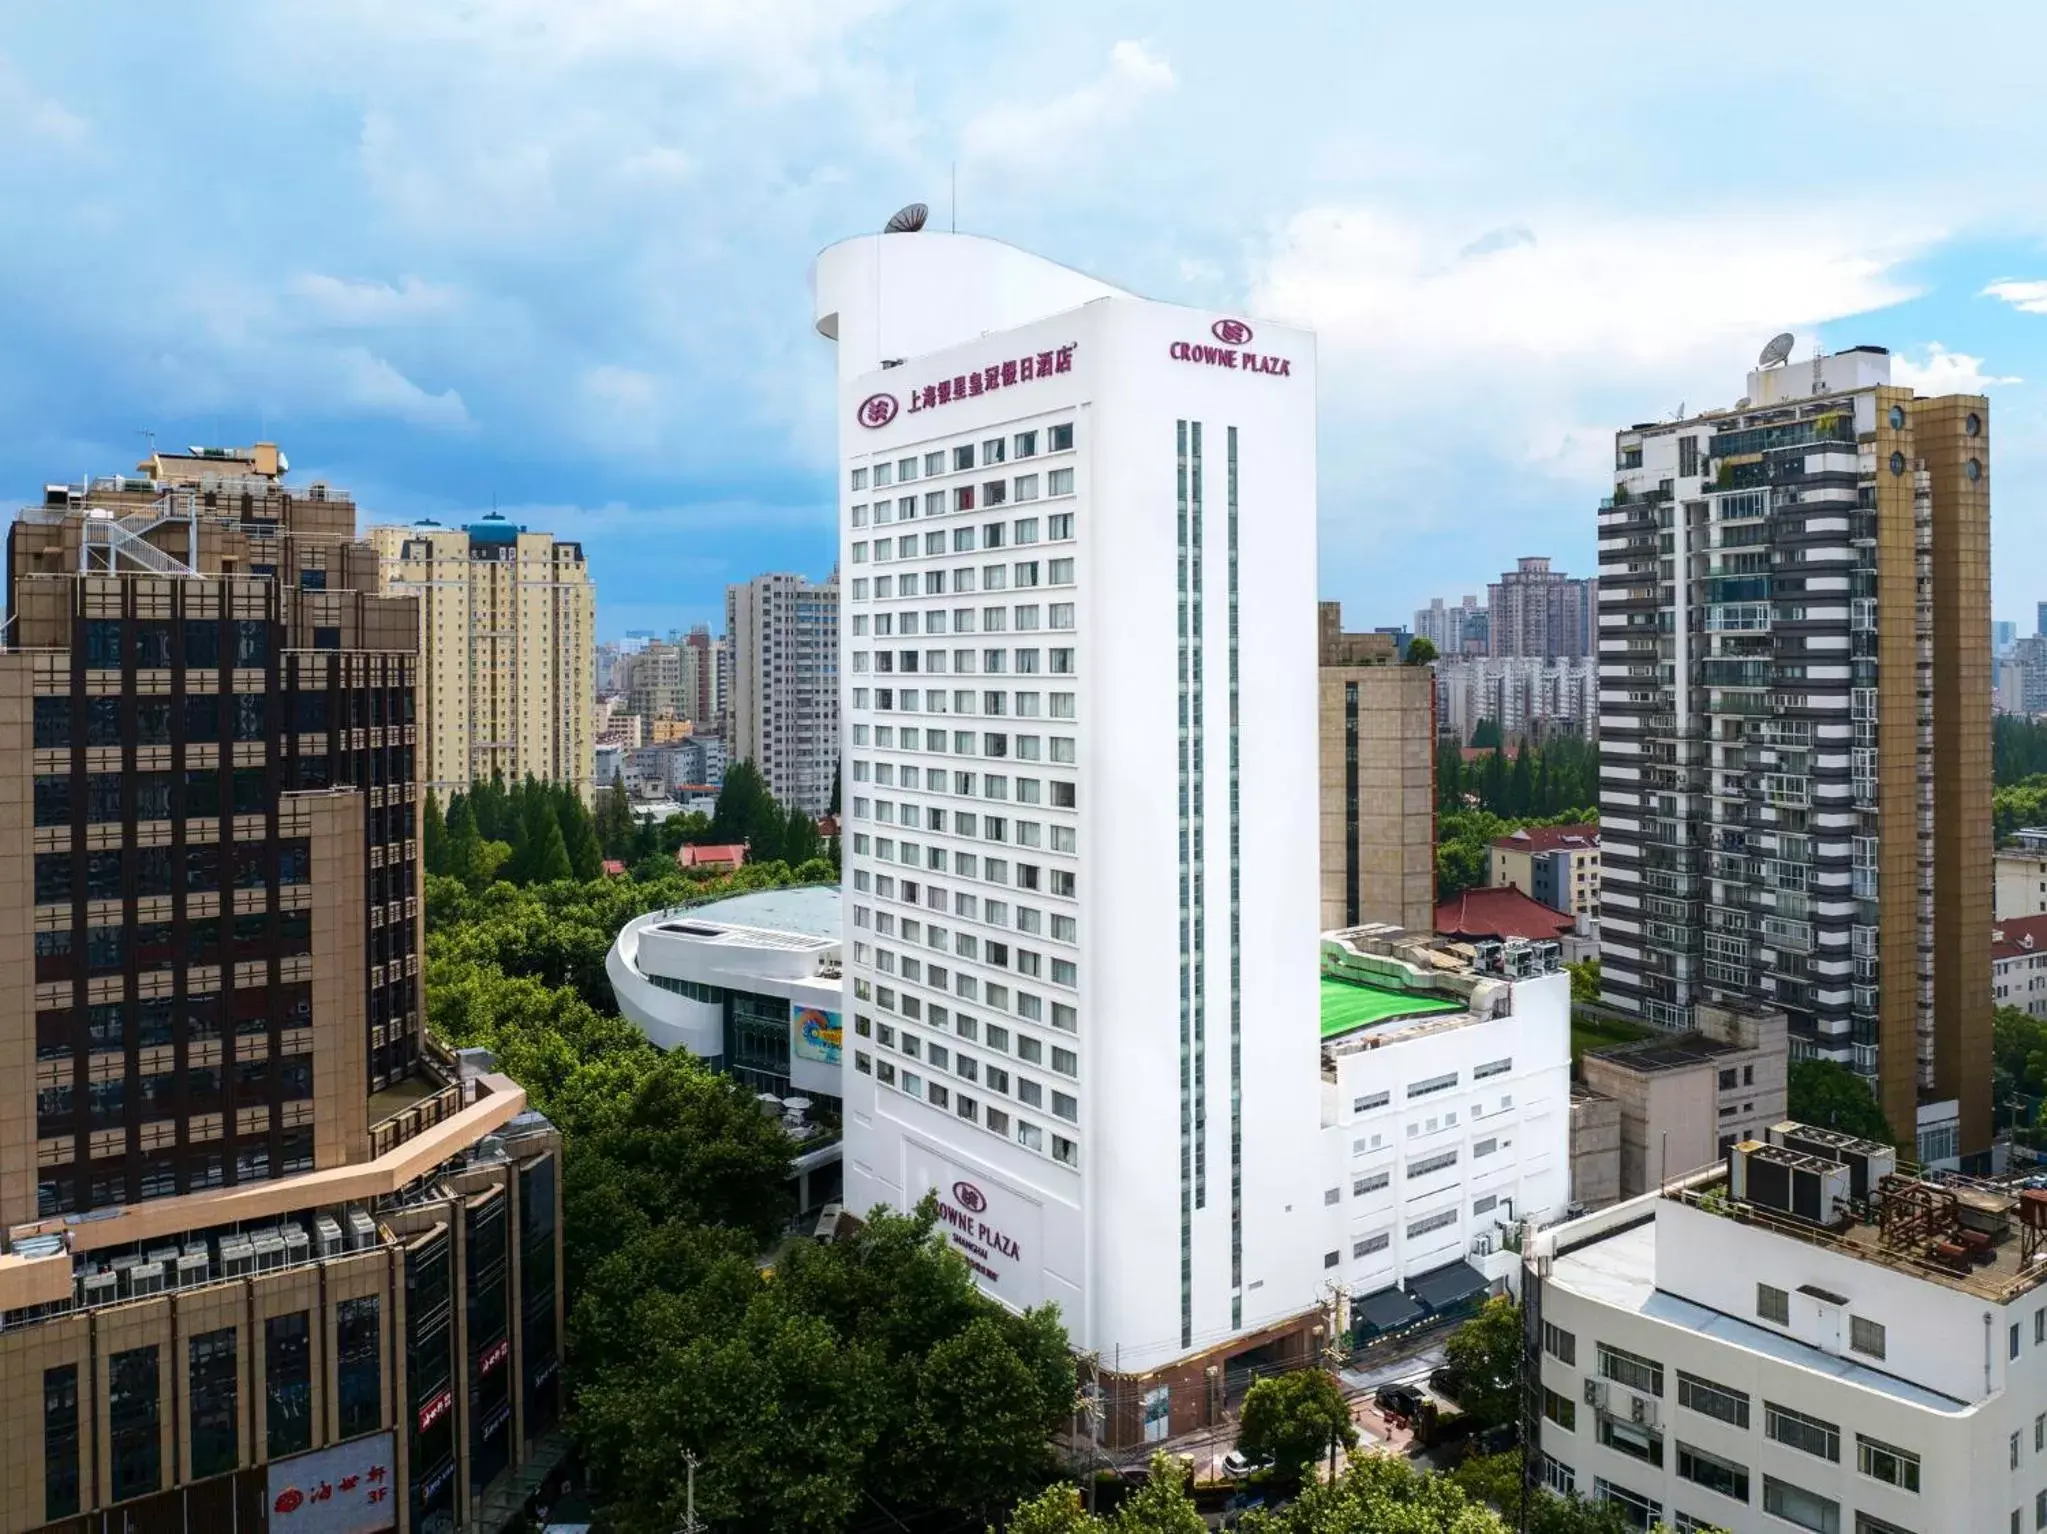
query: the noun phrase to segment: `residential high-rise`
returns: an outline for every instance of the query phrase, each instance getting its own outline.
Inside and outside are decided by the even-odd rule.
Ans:
[[[1700,1000],[1771,1000],[1789,1014],[1794,1055],[1844,1061],[1872,1079],[1893,1129],[1931,1160],[1986,1151],[1990,1132],[1991,767],[1988,626],[1989,445],[1986,402],[1975,396],[1919,397],[1890,383],[1889,354],[1866,346],[1790,366],[1760,366],[1735,408],[1618,433],[1616,494],[1599,512],[1604,880],[1601,910],[1603,981],[1608,1003],[1664,1028],[1688,1028]]]
[[[376,552],[355,538],[353,502],[329,486],[287,487],[275,445],[151,455],[139,475],[52,486],[11,525],[0,688],[15,724],[0,741],[0,804],[28,845],[0,866],[13,983],[0,990],[0,1048],[16,1106],[0,1116],[0,1396],[0,1526],[208,1531],[259,1524],[327,1486],[336,1527],[375,1528],[385,1505],[411,1529],[494,1526],[488,1508],[517,1506],[508,1469],[552,1456],[561,1329],[558,1137],[485,1058],[460,1067],[423,1038],[417,737],[418,613],[413,599],[379,595]]]
[[[493,512],[461,529],[431,523],[371,527],[368,536],[381,558],[385,591],[418,596],[422,616],[424,782],[440,799],[496,775],[511,783],[528,776],[593,792],[595,593],[580,544],[526,529]]]
[[[1438,661],[1434,668],[1441,728],[1468,743],[1481,722],[1494,722],[1507,740],[1563,731],[1596,739],[1599,713],[1597,664],[1589,657],[1557,658],[1469,656]]]
[[[1429,639],[1436,647],[1440,656],[1449,657],[1486,654],[1489,646],[1489,610],[1472,595],[1466,595],[1458,605],[1447,605],[1444,598],[1432,598],[1428,607],[1415,610],[1412,633]]]
[[[725,645],[731,661],[726,742],[730,761],[753,760],[775,798],[817,816],[829,807],[837,780],[840,739],[840,583],[837,569],[821,583],[786,573],[767,574],[727,588]]]
[[[1526,657],[1551,660],[1592,654],[1596,581],[1572,578],[1551,569],[1548,556],[1520,557],[1515,570],[1503,573],[1499,581],[1488,586],[1488,653],[1495,657]]]
[[[698,624],[682,638],[683,694],[686,716],[699,724],[699,733],[717,731],[721,726],[726,711],[721,686],[725,673],[722,663],[725,641],[711,634],[707,625]]]
[[[1435,904],[1435,797],[1436,691],[1430,667],[1402,665],[1387,635],[1344,633],[1339,603],[1318,604],[1318,690],[1321,851],[1321,928],[1332,931],[1378,922],[1421,933],[1431,929]]]
[[[696,719],[696,715],[686,707],[684,691],[684,652],[676,645],[658,641],[620,659],[621,689],[625,696],[627,711],[646,720],[659,718]]]

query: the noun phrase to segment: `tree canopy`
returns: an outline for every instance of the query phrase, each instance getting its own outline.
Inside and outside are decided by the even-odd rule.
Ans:
[[[1817,1127],[1824,1127],[1884,1143],[1893,1143],[1897,1138],[1865,1081],[1843,1065],[1825,1060],[1806,1060],[1793,1063],[1789,1068],[1787,1088],[1787,1114],[1791,1119]]]
[[[1270,1464],[1273,1481],[1284,1487],[1298,1486],[1305,1475],[1336,1444],[1348,1450],[1356,1446],[1357,1436],[1347,1402],[1333,1378],[1320,1368],[1309,1368],[1257,1380],[1246,1393],[1241,1410],[1237,1448],[1253,1459]]]
[[[1587,807],[1548,817],[1506,818],[1482,809],[1438,810],[1436,838],[1437,901],[1447,900],[1464,890],[1484,885],[1488,876],[1492,841],[1525,826],[1568,825],[1597,821],[1597,811]]]
[[[1998,714],[1993,717],[1993,767],[1995,784],[2002,786],[2033,778],[2047,778],[2047,722],[2026,716]]]
[[[1457,1378],[1458,1404],[1485,1427],[1512,1423],[1519,1409],[1519,1370],[1523,1343],[1521,1310],[1509,1296],[1496,1296],[1488,1300],[1478,1315],[1457,1326],[1446,1343],[1446,1362]]]
[[[1437,807],[1440,815],[1476,808],[1505,818],[1532,818],[1541,823],[1565,823],[1569,820],[1596,820],[1599,797],[1599,755],[1597,746],[1572,735],[1557,735],[1543,742],[1527,741],[1511,752],[1501,747],[1497,723],[1482,720],[1471,744],[1482,752],[1468,762],[1454,738],[1439,742],[1437,765]]]

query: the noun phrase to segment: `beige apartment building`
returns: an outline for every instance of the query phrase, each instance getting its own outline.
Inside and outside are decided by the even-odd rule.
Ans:
[[[1584,1054],[1581,1064],[1584,1089],[1620,1105],[1616,1175],[1605,1174],[1590,1155],[1581,1162],[1574,1145],[1574,1176],[1585,1175],[1588,1188],[1613,1186],[1622,1200],[1642,1194],[1664,1180],[1724,1158],[1729,1147],[1745,1139],[1763,1139],[1765,1128],[1785,1117],[1788,1085],[1788,1022],[1782,1011],[1749,1003],[1700,1004],[1696,1029]],[[1600,1114],[1573,1101],[1573,1129],[1596,1133],[1603,1122]],[[1592,1199],[1573,1192],[1573,1201],[1597,1208]]]
[[[0,1068],[11,1104],[0,1119],[0,1529],[48,1534],[203,1534],[270,1527],[317,1505],[304,1527],[452,1534],[499,1529],[565,1447],[557,1424],[562,1317],[558,1135],[487,1058],[451,1059],[423,1034],[417,707],[420,663],[416,601],[379,595],[376,553],[356,538],[351,498],[325,485],[288,486],[274,445],[153,455],[137,474],[48,486],[8,531],[8,644],[0,656],[0,822],[13,848],[0,862]]]
[[[2021,831],[2010,846],[1999,846],[1994,853],[1994,916],[2000,921],[2047,914],[2047,832]]]
[[[496,774],[509,783],[528,776],[593,793],[595,593],[580,544],[520,527],[493,513],[463,528],[446,528],[432,522],[370,528],[368,536],[381,562],[384,591],[418,598],[421,613],[423,781],[444,804],[449,795]]]
[[[820,816],[830,804],[838,780],[840,739],[839,662],[840,586],[836,569],[822,584],[788,573],[765,574],[727,588],[726,647],[730,669],[725,736],[728,761],[753,760],[776,800]]]
[[[1325,931],[1383,922],[1417,932],[1433,931],[1435,904],[1434,846],[1436,691],[1432,667],[1401,665],[1390,635],[1342,631],[1340,603],[1319,603],[1319,732],[1322,922]]]

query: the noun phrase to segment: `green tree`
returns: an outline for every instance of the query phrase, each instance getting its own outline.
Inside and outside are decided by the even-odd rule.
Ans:
[[[750,758],[728,767],[718,797],[710,828],[710,840],[717,843],[752,843],[763,861],[778,855],[784,815],[771,795],[757,766]]]
[[[545,822],[541,841],[532,849],[527,876],[528,882],[547,883],[574,877],[574,872],[559,821],[550,817]]]
[[[1237,1446],[1251,1458],[1270,1462],[1274,1481],[1285,1487],[1298,1486],[1309,1468],[1335,1444],[1351,1450],[1358,1440],[1347,1402],[1332,1377],[1322,1369],[1308,1368],[1256,1381],[1244,1396]]]
[[[1502,732],[1498,721],[1494,719],[1481,719],[1475,724],[1469,744],[1474,749],[1499,749],[1503,743]]]
[[[446,846],[443,871],[473,889],[480,887],[482,873],[481,840],[470,796],[458,793],[452,796],[446,830]]]
[[[1144,1483],[1124,1499],[1113,1515],[1104,1518],[1084,1511],[1080,1495],[1070,1484],[1058,1483],[1018,1505],[1006,1523],[1006,1534],[1204,1534],[1208,1526],[1190,1497],[1183,1465],[1160,1452],[1152,1456]]]
[[[1570,985],[1572,1003],[1576,1005],[1597,1003],[1601,993],[1601,974],[1600,961],[1594,958],[1581,961],[1567,963],[1565,967],[1571,976]]]
[[[1434,642],[1425,636],[1416,636],[1409,640],[1404,657],[1405,665],[1420,666],[1434,662],[1438,657],[1438,652]]]
[[[1488,1300],[1477,1315],[1457,1326],[1446,1343],[1446,1362],[1457,1378],[1458,1404],[1486,1427],[1508,1424],[1516,1418],[1519,1405],[1518,1379],[1523,1341],[1521,1310],[1509,1296],[1496,1296]]]
[[[1787,1087],[1787,1114],[1796,1121],[1891,1144],[1896,1138],[1866,1083],[1846,1067],[1831,1061],[1805,1060],[1790,1065]]]
[[[604,855],[592,815],[573,791],[565,791],[562,824],[565,847],[574,878],[587,881],[601,877]]]
[[[1257,1509],[1245,1514],[1238,1528],[1245,1534],[1505,1534],[1509,1526],[1491,1509],[1470,1499],[1449,1476],[1421,1471],[1403,1458],[1372,1455],[1353,1458],[1336,1482],[1310,1484],[1298,1499],[1276,1510]]]
[[[429,789],[421,814],[422,830],[421,853],[425,874],[446,874],[446,831],[445,822],[435,794]]]
[[[1595,1503],[1575,1495],[1560,1496],[1538,1483],[1524,1483],[1522,1451],[1515,1449],[1488,1456],[1475,1456],[1456,1468],[1450,1478],[1470,1500],[1494,1508],[1511,1528],[1525,1527],[1527,1534],[1629,1534],[1631,1527],[1617,1502]]]
[[[624,860],[630,855],[634,824],[630,800],[621,774],[615,773],[610,785],[602,792],[596,818],[596,829],[603,857]]]
[[[791,805],[788,810],[778,852],[781,860],[794,866],[819,856],[823,849],[823,842],[818,832],[816,822],[798,806]]]

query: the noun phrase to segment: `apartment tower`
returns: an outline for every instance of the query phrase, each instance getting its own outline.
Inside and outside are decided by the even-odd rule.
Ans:
[[[1552,569],[1547,556],[1520,557],[1515,570],[1503,573],[1499,581],[1488,586],[1487,620],[1490,656],[1548,659],[1582,656],[1590,653],[1596,581],[1572,578]]]
[[[839,649],[840,589],[837,569],[821,583],[787,573],[766,574],[727,588],[725,644],[730,657],[727,750],[730,761],[753,760],[776,799],[819,816],[828,808],[837,779],[840,743]]]
[[[1432,931],[1435,906],[1434,877],[1436,690],[1433,667],[1401,665],[1390,635],[1342,631],[1340,603],[1318,603],[1318,691],[1321,848],[1321,927],[1325,932],[1381,922],[1416,932]]]
[[[1871,1080],[1895,1134],[1933,1163],[1987,1151],[1990,1135],[1990,768],[1988,404],[1978,396],[1919,397],[1890,383],[1890,358],[1882,348],[1860,347],[1786,366],[1773,348],[1734,407],[1617,433],[1615,495],[1599,510],[1604,984],[1607,1003],[1664,1028],[1691,1028],[1700,1001],[1765,1000],[1788,1013],[1794,1055],[1844,1062]]]
[[[453,530],[431,522],[370,528],[369,537],[382,562],[384,590],[418,598],[421,616],[424,782],[439,799],[495,776],[512,783],[528,776],[577,788],[588,797],[593,786],[595,593],[580,544],[529,530],[495,513]]]
[[[481,1059],[462,1070],[423,1038],[417,764],[418,618],[414,600],[379,595],[376,551],[355,539],[353,503],[329,486],[286,487],[282,454],[265,445],[153,455],[136,474],[51,486],[9,529],[7,649],[0,651],[0,806],[26,842],[0,864],[10,982],[0,989],[0,1052],[16,1103],[0,1120],[0,1528],[212,1530],[279,1524],[324,1484],[337,1528],[478,1528],[515,1466],[551,1452],[560,1333],[557,1137]]]

